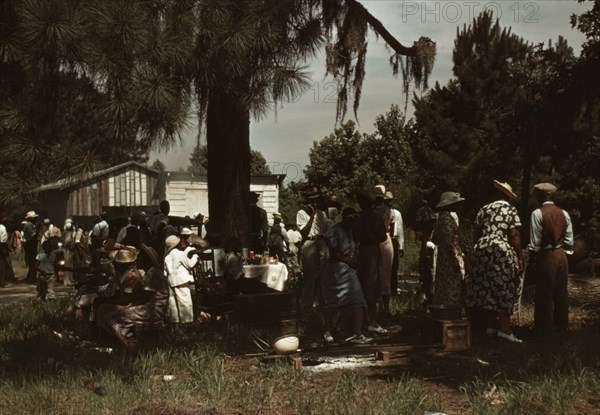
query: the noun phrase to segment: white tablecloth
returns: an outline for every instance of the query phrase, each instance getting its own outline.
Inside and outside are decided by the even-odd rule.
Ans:
[[[250,278],[258,278],[269,287],[279,291],[283,291],[285,283],[288,277],[288,270],[284,263],[276,263],[278,264],[258,265],[244,265],[244,269],[245,277]]]

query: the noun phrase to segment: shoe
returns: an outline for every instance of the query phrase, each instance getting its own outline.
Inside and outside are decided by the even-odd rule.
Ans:
[[[493,337],[497,335],[498,334],[498,330],[493,328],[489,328],[489,326],[486,330],[486,335],[489,337]]]
[[[346,343],[357,344],[368,344],[372,343],[373,340],[361,334],[362,335],[354,335],[346,339]]]
[[[513,343],[523,343],[523,341],[515,336],[514,333],[507,334],[501,331],[498,331],[497,336],[502,339],[506,340]]]
[[[324,338],[324,342],[327,344],[333,343],[334,341],[334,339],[331,335],[326,333],[323,338]]]
[[[380,326],[376,326],[370,325],[368,327],[368,331],[373,333],[384,334],[388,332],[387,330]]]

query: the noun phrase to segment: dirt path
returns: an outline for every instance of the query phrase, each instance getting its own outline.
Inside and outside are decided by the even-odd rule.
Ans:
[[[16,283],[13,283],[6,287],[0,289],[0,305],[5,305],[17,303],[35,299],[37,298],[36,286],[25,282],[20,281]],[[57,284],[55,291],[56,291],[57,296],[63,296],[74,292],[74,288]]]
[[[600,309],[600,277],[588,276],[569,276],[569,285],[568,287],[570,304],[581,307],[585,309]]]

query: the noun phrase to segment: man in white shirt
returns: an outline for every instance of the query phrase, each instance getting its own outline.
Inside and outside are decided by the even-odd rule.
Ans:
[[[92,246],[96,249],[101,247],[104,242],[109,236],[109,225],[107,221],[108,217],[108,213],[101,213],[100,216],[100,220],[94,226],[92,232]]]
[[[571,220],[567,212],[556,206],[553,201],[557,188],[549,183],[541,183],[534,186],[534,193],[541,207],[533,211],[531,217],[530,240],[528,248],[530,252],[529,268],[534,271],[535,285],[535,299],[534,322],[536,330],[547,333],[554,329],[565,330],[568,324],[568,292],[567,288],[568,268],[567,254],[572,254],[574,241]]]
[[[391,191],[386,191],[384,198],[384,202],[391,210],[392,216],[392,220],[389,231],[393,248],[393,259],[391,271],[391,295],[397,295],[398,285],[398,279],[399,259],[404,256],[404,236],[403,219],[401,213],[393,207],[394,201],[394,197]]]
[[[297,212],[296,222],[303,240],[305,241],[302,247],[300,256],[303,276],[303,284],[301,298],[301,305],[303,313],[308,315],[312,310],[317,290],[320,293],[319,275],[327,259],[328,251],[327,245],[325,241],[325,236],[327,232],[327,216],[324,211],[320,210],[318,206],[321,196],[317,189],[312,189],[304,194],[305,206]],[[319,293],[317,296],[319,303],[321,296]]]

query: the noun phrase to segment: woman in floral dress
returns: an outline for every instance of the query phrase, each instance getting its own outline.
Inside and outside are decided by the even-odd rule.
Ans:
[[[517,198],[510,185],[495,180],[494,185],[497,190],[496,195],[499,199],[482,207],[477,215],[476,221],[481,235],[474,248],[471,267],[471,271],[466,284],[466,307],[471,310],[484,310],[487,317],[488,335],[493,335],[497,333],[498,337],[517,343],[523,342],[512,333],[510,325],[510,318],[517,298],[523,261],[521,252],[519,228],[521,224],[516,208],[508,202]],[[494,328],[496,319],[498,320],[498,331]]]
[[[440,305],[462,307],[463,299],[463,284],[465,272],[463,253],[460,245],[459,222],[456,210],[458,204],[464,200],[459,193],[451,192],[444,192],[441,197],[440,201],[436,207],[439,213],[433,232],[432,241],[435,245],[434,261],[433,304]]]

